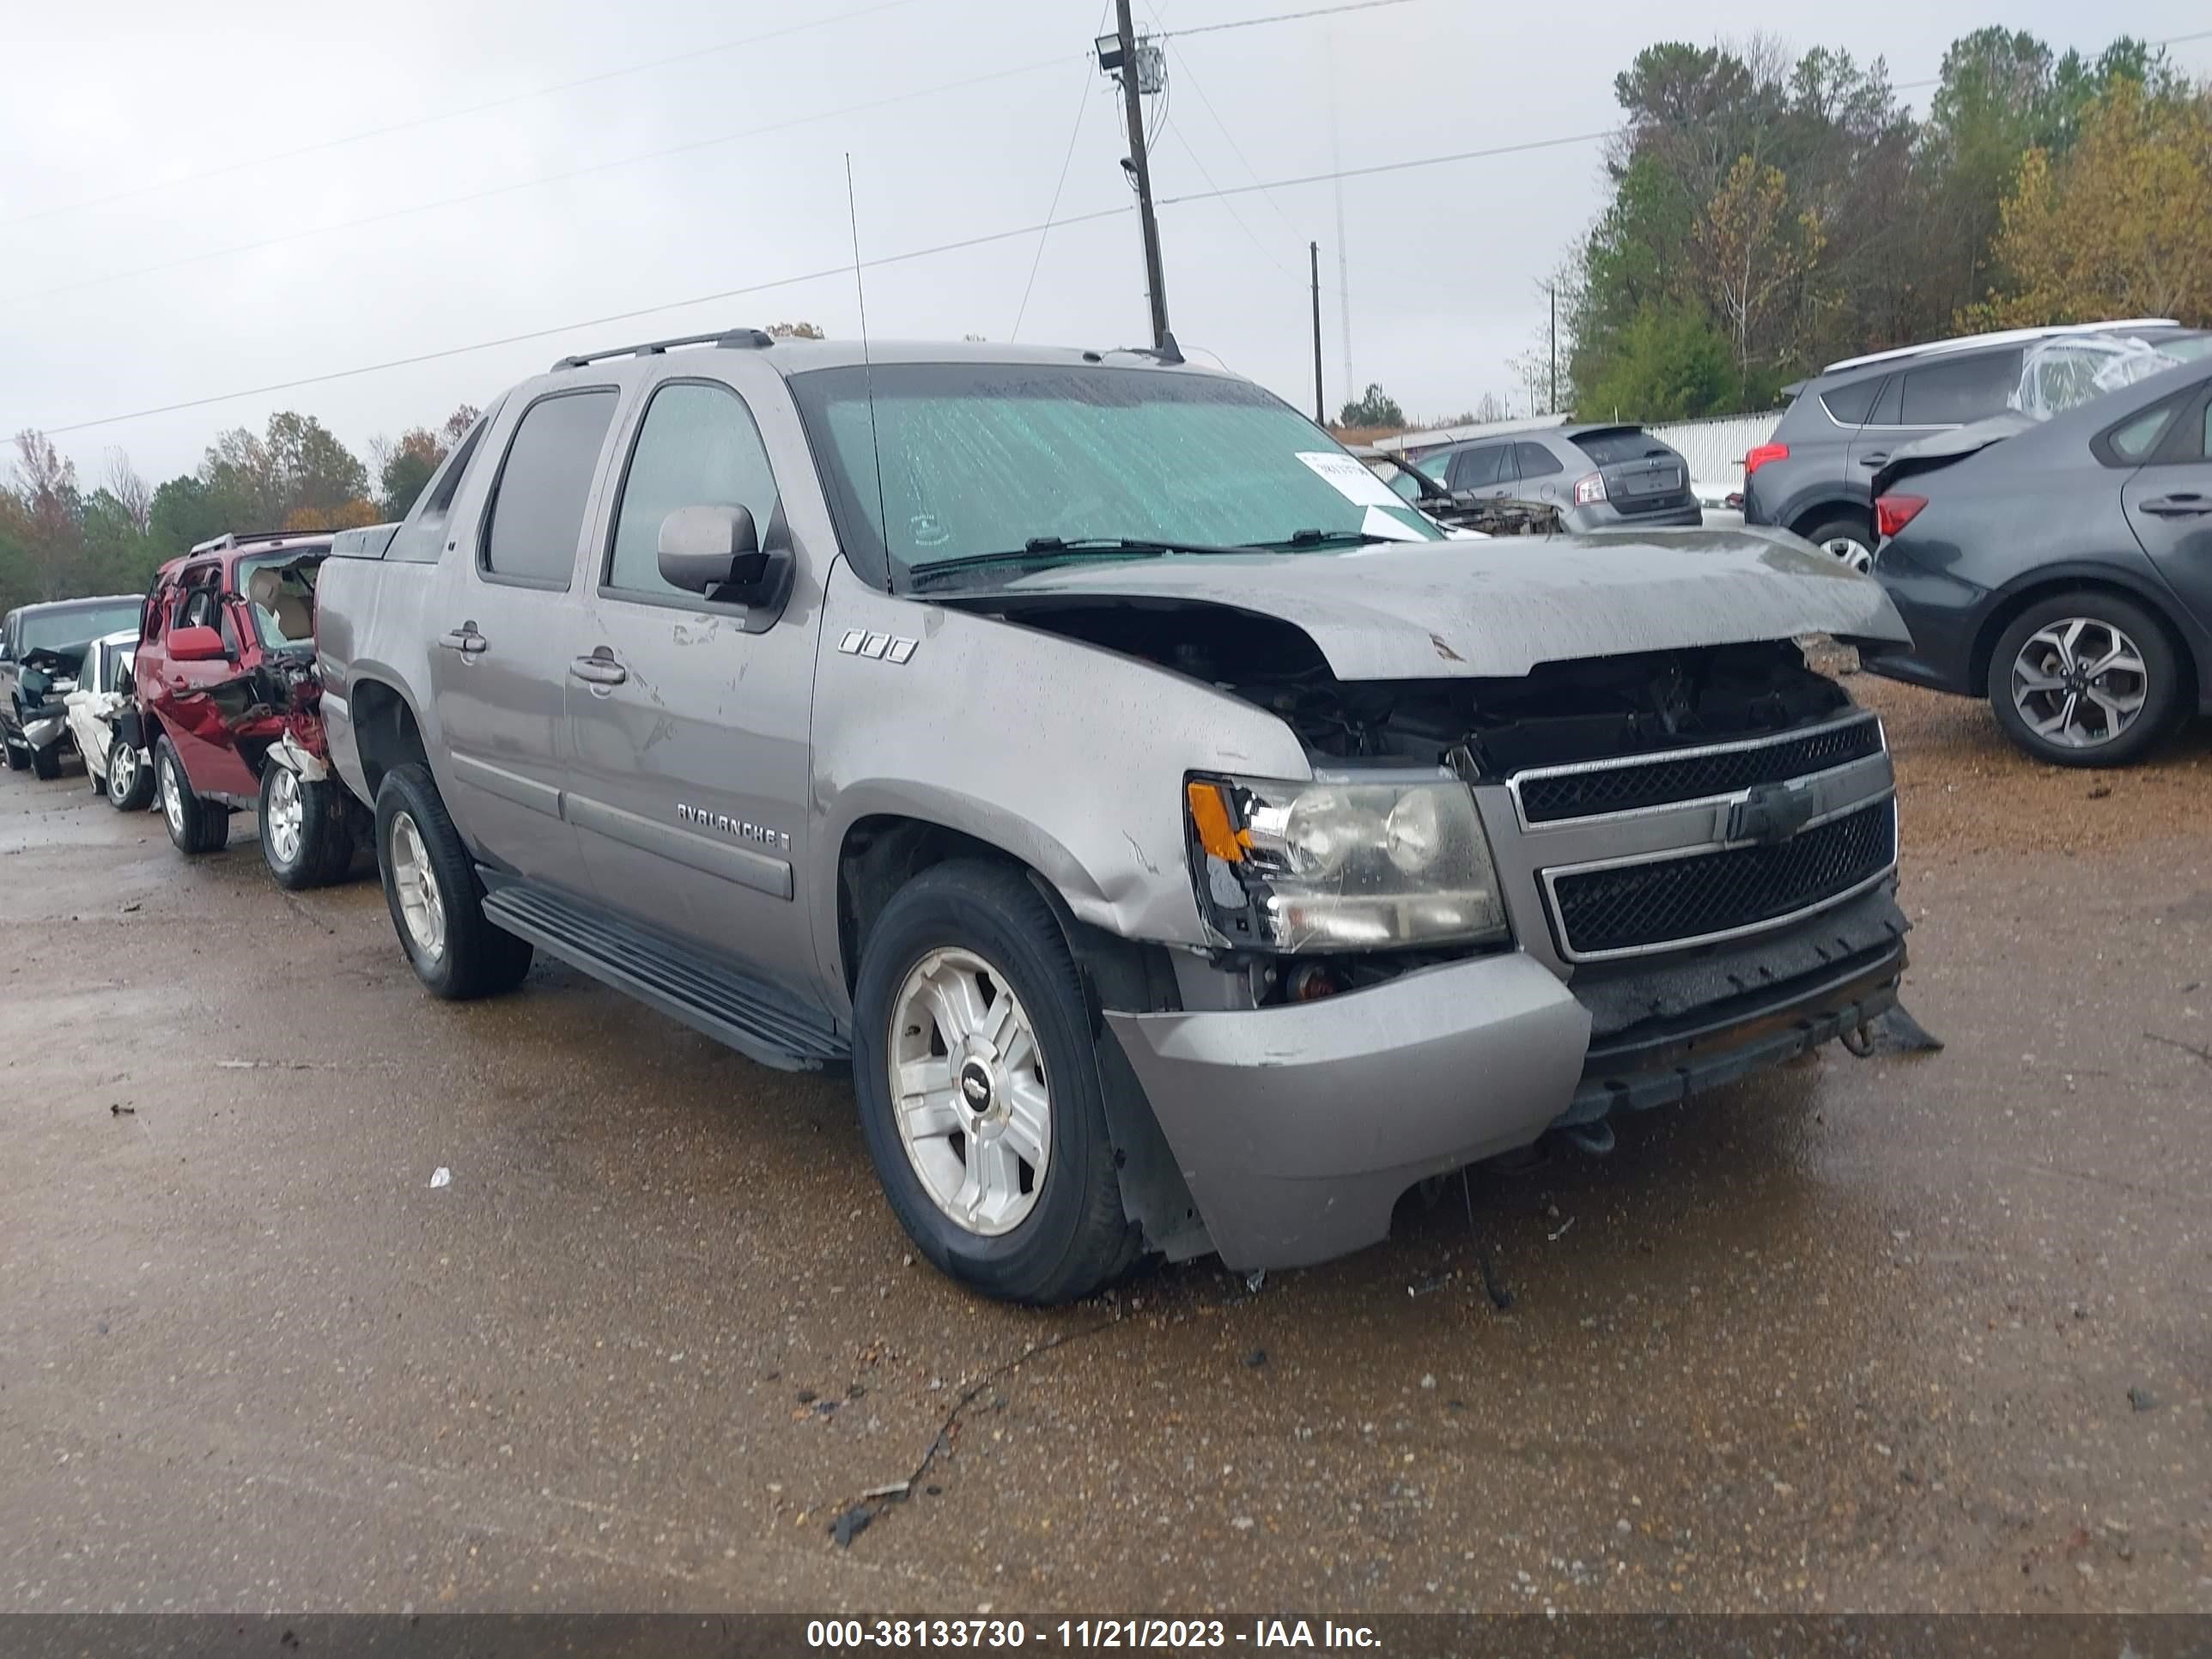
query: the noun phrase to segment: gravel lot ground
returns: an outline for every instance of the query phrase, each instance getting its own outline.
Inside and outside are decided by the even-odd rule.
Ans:
[[[289,898],[267,881],[245,819],[230,853],[185,865],[152,817],[123,819],[67,779],[0,778],[0,1609],[760,1608],[1042,1613],[1610,1609],[2204,1609],[2212,1599],[2212,733],[2129,774],[2054,773],[2014,757],[1980,708],[1854,677],[1899,750],[1915,939],[1907,1003],[1949,1046],[1935,1056],[1819,1057],[1705,1102],[1627,1124],[1614,1157],[1476,1175],[1381,1249],[1249,1291],[1212,1262],[1152,1273],[1108,1301],[1047,1315],[981,1304],[911,1261],[866,1164],[845,1080],[771,1074],[552,963],[513,999],[461,1008],[428,1001],[406,971],[372,881]],[[921,1471],[920,1486],[842,1550],[827,1528],[863,1492]]]

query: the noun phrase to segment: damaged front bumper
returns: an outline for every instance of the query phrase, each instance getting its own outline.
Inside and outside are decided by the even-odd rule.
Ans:
[[[1894,1004],[1905,961],[1905,921],[1886,889],[1780,935],[1671,964],[1577,974],[1572,985],[1522,951],[1417,970],[1384,983],[1307,1003],[1234,1011],[1105,1014],[1146,1094],[1218,1255],[1237,1271],[1312,1265],[1382,1240],[1398,1199],[1419,1180],[1529,1145],[1552,1129],[1601,1146],[1608,1114],[1671,1103],[1777,1064],[1869,1023]]]

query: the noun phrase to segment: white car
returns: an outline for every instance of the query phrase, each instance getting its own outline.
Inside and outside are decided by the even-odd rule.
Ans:
[[[94,789],[102,792],[118,811],[143,811],[150,805],[154,787],[153,773],[143,751],[118,739],[118,722],[133,696],[133,665],[138,635],[134,629],[112,633],[94,640],[88,646],[77,686],[64,698],[70,727]]]

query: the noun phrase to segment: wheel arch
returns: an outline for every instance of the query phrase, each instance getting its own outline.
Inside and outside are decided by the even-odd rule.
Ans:
[[[373,800],[384,775],[395,766],[415,762],[430,769],[430,762],[419,718],[406,695],[389,681],[372,675],[354,681],[348,704],[355,743],[368,796]]]
[[[878,811],[855,817],[839,837],[836,869],[836,980],[848,1018],[859,964],[871,925],[900,888],[932,866],[962,859],[996,863],[1020,873],[1045,902],[1075,963],[1083,992],[1126,1218],[1140,1230],[1147,1246],[1182,1261],[1211,1249],[1200,1212],[1133,1067],[1104,1017],[1104,1010],[1171,1010],[1181,1004],[1165,946],[1126,940],[1079,918],[1058,887],[1035,865],[993,839],[908,812]]]
[[[1811,532],[1827,520],[1845,516],[1865,525],[1869,538],[1869,551],[1874,531],[1874,514],[1871,506],[1843,495],[1822,497],[1792,510],[1786,520],[1786,526],[1792,533],[1809,538]]]

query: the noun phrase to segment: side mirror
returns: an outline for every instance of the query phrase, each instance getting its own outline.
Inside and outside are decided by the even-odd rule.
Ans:
[[[787,550],[761,550],[753,515],[744,506],[714,505],[684,507],[667,515],[659,532],[657,561],[659,575],[672,586],[725,603],[754,605],[769,602],[789,572],[793,558]]]
[[[172,661],[186,662],[225,659],[227,653],[220,631],[204,624],[174,628],[167,637],[167,654]]]

